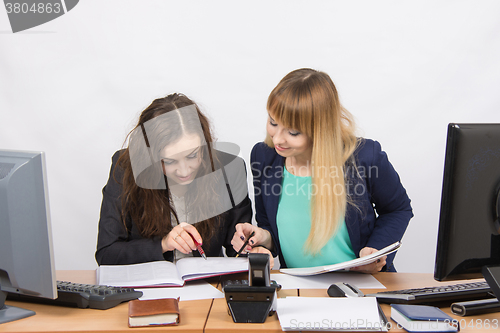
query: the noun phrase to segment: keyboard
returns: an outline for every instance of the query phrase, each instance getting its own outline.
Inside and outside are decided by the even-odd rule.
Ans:
[[[379,302],[384,303],[422,304],[450,303],[457,301],[493,298],[494,296],[487,282],[476,282],[474,283],[467,283],[441,286],[437,287],[431,287],[390,291],[385,291],[372,294],[367,294],[366,296],[375,296]]]
[[[111,308],[121,303],[141,297],[143,293],[132,288],[118,287],[114,287],[102,285],[82,284],[61,281],[57,281],[57,291],[58,297],[54,299],[45,298],[14,293],[8,293],[7,300],[56,305],[83,308],[102,309],[102,310]]]

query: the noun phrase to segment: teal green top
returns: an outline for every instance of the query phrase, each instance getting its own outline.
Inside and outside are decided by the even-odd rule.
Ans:
[[[282,253],[287,264],[288,268],[310,267],[334,264],[351,260],[356,258],[350,240],[344,218],[337,233],[336,233],[321,250],[320,254],[314,255],[305,253],[305,243],[310,231],[311,225],[311,189],[312,181],[311,177],[299,177],[289,173],[284,167],[284,174],[282,190],[278,207],[277,220],[278,234]]]

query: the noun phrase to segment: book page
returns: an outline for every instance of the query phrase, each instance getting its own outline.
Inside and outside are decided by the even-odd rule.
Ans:
[[[347,270],[350,268],[368,264],[374,262],[379,258],[383,256],[387,255],[398,250],[401,245],[401,242],[396,242],[376,252],[366,256],[345,262],[331,265],[313,267],[295,268],[288,268],[280,269],[280,272],[287,274],[299,276],[306,276],[313,275],[342,270]]]
[[[186,257],[188,258],[183,258],[177,261],[177,269],[181,278],[186,281],[221,275],[248,271],[248,258],[220,257],[209,257],[206,259],[199,257]]]
[[[179,277],[176,265],[168,261],[157,261],[155,262],[127,265],[102,265],[96,270],[97,276],[96,276],[98,284],[103,285],[126,287],[168,286],[182,286],[185,282]]]

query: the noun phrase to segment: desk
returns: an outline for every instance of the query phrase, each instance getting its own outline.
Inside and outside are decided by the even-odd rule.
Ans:
[[[468,282],[464,280],[460,281],[451,281],[441,282],[435,281],[432,274],[418,273],[377,273],[372,275],[383,284],[389,290],[396,290],[414,288],[429,287],[443,285],[449,285]],[[448,314],[453,318],[461,322],[462,326],[460,332],[498,332],[500,328],[500,312],[473,316],[460,317],[452,314],[449,307],[442,307],[441,310]],[[327,296],[326,290],[300,290],[300,296],[318,297]],[[390,320],[390,305],[386,304],[381,304],[382,309],[392,324],[393,329],[388,332],[407,332],[403,329],[398,329],[394,321]],[[492,327],[493,320],[496,320],[497,328],[490,327],[489,329],[485,329],[483,324],[487,319]],[[385,290],[383,289],[367,289],[362,291],[366,293],[373,293]]]
[[[128,304],[124,303],[107,310],[79,309],[36,304],[7,301],[7,304],[33,310],[37,313],[35,316],[0,325],[0,332],[102,332],[145,331],[150,332],[159,330],[166,331],[201,332],[236,332],[241,333],[258,331],[259,332],[282,332],[276,315],[269,317],[264,324],[235,324],[228,313],[225,299],[210,300],[184,301],[180,302],[181,322],[180,326],[136,328],[129,329],[127,323]],[[432,274],[392,273],[376,273],[375,277],[390,290],[453,284],[453,281],[438,282],[433,279]],[[460,332],[497,332],[500,327],[500,313],[492,313],[471,317],[460,317],[452,315],[452,317],[466,324]],[[57,279],[80,283],[95,283],[95,276],[94,271],[57,271]],[[295,296],[326,297],[326,290],[280,290],[278,297]],[[383,304],[382,308],[387,316],[390,317],[390,306]],[[483,324],[489,319],[490,328],[486,329]],[[493,320],[498,320],[497,329],[493,328]],[[449,306],[441,309],[450,315]],[[390,332],[405,332],[394,327]],[[375,292],[380,290],[370,289],[363,292]],[[234,279],[236,276],[229,276],[225,278]],[[240,274],[237,278],[242,278]],[[456,281],[460,283],[465,281]]]
[[[36,315],[9,323],[0,324],[0,332],[83,332],[121,332],[125,331],[136,332],[151,332],[160,330],[165,331],[163,327],[128,328],[128,303],[124,303],[107,310],[83,309],[19,302],[7,301],[6,304],[36,311]],[[213,300],[184,301],[179,303],[181,318],[181,325],[168,327],[168,331],[199,332],[203,331]],[[57,271],[57,279],[70,282],[96,284],[95,271]]]
[[[278,332],[282,332],[278,318],[276,314],[270,317],[268,317],[264,323],[253,323],[249,324],[245,323],[234,323],[231,316],[228,312],[227,304],[225,299],[214,299],[214,301],[208,318],[204,332],[211,332],[215,333],[220,332],[226,332],[230,333],[234,332],[243,333],[254,332],[258,331],[259,333]],[[278,297],[283,298],[289,296],[298,296],[298,290],[294,289],[295,290],[280,290],[278,293]],[[241,274],[235,279],[248,279],[248,274],[243,275]],[[223,277],[223,279],[234,279],[234,276],[229,278]]]

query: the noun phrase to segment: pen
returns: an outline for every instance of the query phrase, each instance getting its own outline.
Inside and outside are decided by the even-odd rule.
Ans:
[[[204,252],[204,251],[201,246],[196,240],[193,235],[192,236],[189,232],[189,234],[193,240],[198,251],[202,257],[206,260],[207,260],[207,258]]]
[[[238,252],[237,251],[236,257],[238,257],[246,246],[247,246],[250,239],[252,237],[255,235],[255,231],[252,231],[252,232],[248,238],[246,240],[243,245]]]
[[[389,331],[390,327],[389,322],[383,311],[380,306],[380,305],[377,300],[377,305],[379,313],[380,318],[384,327],[388,329]]]

